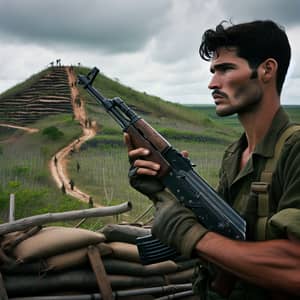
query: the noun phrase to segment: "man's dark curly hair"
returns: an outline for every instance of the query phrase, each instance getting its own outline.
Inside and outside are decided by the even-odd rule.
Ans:
[[[268,58],[272,58],[276,60],[278,64],[277,77],[277,91],[280,95],[282,88],[289,65],[291,55],[291,51],[289,41],[284,29],[272,21],[268,20],[264,21],[256,21],[234,25],[230,24],[229,28],[224,26],[228,22],[224,21],[217,26],[215,30],[211,29],[206,30],[202,37],[202,41],[200,46],[199,53],[202,58],[207,61],[212,59],[217,49],[221,47],[234,47],[237,51],[238,56],[247,60],[251,68],[255,69]]]

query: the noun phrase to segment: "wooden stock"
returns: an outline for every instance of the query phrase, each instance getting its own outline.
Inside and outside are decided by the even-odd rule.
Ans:
[[[170,170],[170,166],[168,162],[164,158],[161,153],[170,147],[170,144],[154,129],[147,123],[143,119],[139,119],[134,125],[129,127],[126,131],[130,136],[131,142],[135,148],[140,148],[140,147],[144,148],[149,149],[151,153],[144,159],[158,163],[161,166],[157,176],[160,178],[165,176]]]

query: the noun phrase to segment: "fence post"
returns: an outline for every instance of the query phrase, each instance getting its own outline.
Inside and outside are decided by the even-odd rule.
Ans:
[[[10,194],[10,198],[9,213],[9,222],[13,222],[15,219],[15,196],[14,194]]]

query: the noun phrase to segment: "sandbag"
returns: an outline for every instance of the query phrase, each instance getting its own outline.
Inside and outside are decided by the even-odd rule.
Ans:
[[[103,263],[107,273],[110,274],[128,275],[135,276],[137,275],[142,276],[149,276],[165,274],[175,272],[179,269],[174,261],[166,261],[150,265],[143,265],[138,263],[114,259],[104,258]]]
[[[9,265],[8,264],[4,264],[0,266],[0,272],[3,274],[41,274],[42,270],[46,268],[45,262],[40,260],[41,261],[36,261],[28,263],[16,263]]]
[[[41,230],[36,234],[17,245],[13,250],[13,255],[20,261],[30,261],[41,258],[45,258],[51,256],[84,247],[92,244],[96,244],[105,241],[105,237],[103,234],[83,229],[78,228],[62,227],[57,227],[54,226],[50,227],[46,227]]]
[[[16,247],[17,245],[18,244],[24,240],[34,235],[43,228],[41,227],[43,226],[35,226],[28,229],[21,231],[17,231],[5,234],[5,235],[1,237],[2,239],[0,245],[1,249],[5,251],[4,252],[9,254],[12,248]]]
[[[105,226],[99,231],[105,235],[108,242],[123,242],[133,244],[137,243],[136,242],[136,238],[151,234],[151,230],[149,229],[144,228],[131,225],[110,224]]]
[[[173,284],[186,283],[191,282],[191,280],[193,276],[194,272],[194,268],[191,268],[183,271],[170,274],[166,275],[166,281],[171,283]]]
[[[67,252],[46,258],[45,262],[46,268],[42,271],[57,271],[66,269],[76,267],[83,265],[88,262],[87,249],[87,247],[83,247],[85,248],[82,248]],[[96,246],[99,250],[100,255],[103,256],[108,255],[112,253],[112,249],[104,243],[101,243],[96,245]]]
[[[112,256],[121,260],[128,261],[136,262],[140,262],[140,258],[137,247],[136,245],[131,244],[123,242],[111,242],[106,244],[112,249]]]
[[[181,271],[194,268],[195,264],[196,264],[197,260],[188,260],[184,262],[179,263],[179,264],[173,261],[169,260],[156,263],[148,265],[143,265],[139,263],[120,260],[118,259],[112,259],[108,257],[103,257],[103,263],[108,274],[113,274],[134,276],[138,275],[139,276],[149,276],[160,275],[174,273],[180,274],[177,276],[185,276]],[[182,280],[185,281],[185,279]]]

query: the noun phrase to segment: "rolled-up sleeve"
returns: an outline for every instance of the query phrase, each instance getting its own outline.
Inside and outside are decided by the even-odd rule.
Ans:
[[[268,237],[272,239],[273,238],[286,238],[289,234],[296,238],[300,240],[300,209],[294,208],[288,208],[282,210],[271,217],[268,222]]]
[[[280,187],[282,194],[277,206],[277,212],[268,220],[268,236],[271,238],[286,238],[289,233],[300,240],[300,135],[298,131],[287,143],[283,150],[284,151],[282,157],[278,162],[278,182],[275,183],[279,185],[275,189],[275,190]]]

